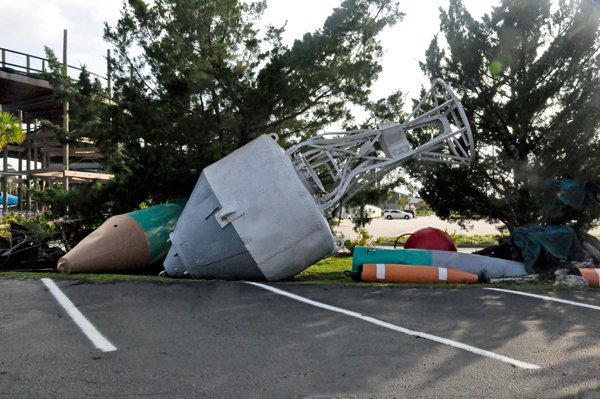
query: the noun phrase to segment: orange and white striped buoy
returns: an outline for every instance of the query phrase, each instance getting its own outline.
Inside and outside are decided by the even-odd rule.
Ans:
[[[582,275],[588,282],[590,287],[600,287],[600,269],[594,268],[579,268],[579,270],[582,274]]]
[[[391,264],[363,264],[362,269],[361,280],[366,281],[379,282],[383,281],[387,282],[410,283],[476,283],[478,280],[478,276],[474,274],[457,270],[438,267]]]

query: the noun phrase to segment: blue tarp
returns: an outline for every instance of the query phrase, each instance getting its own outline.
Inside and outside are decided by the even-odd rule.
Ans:
[[[555,206],[560,209],[549,212],[552,214],[559,213],[563,213],[567,207],[580,206],[599,206],[596,195],[600,193],[600,186],[594,184],[588,181],[582,181],[570,179],[560,179],[546,178],[545,181],[547,185],[561,190],[561,193],[555,198],[548,203]]]
[[[8,194],[8,206],[13,206],[18,205],[18,197],[14,195]],[[3,205],[3,193],[0,193],[0,206]]]

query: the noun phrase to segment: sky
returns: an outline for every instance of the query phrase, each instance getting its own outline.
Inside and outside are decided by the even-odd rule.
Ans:
[[[111,46],[103,40],[104,23],[115,27],[123,7],[123,0],[0,0],[0,48],[6,49],[45,58],[44,45],[53,49],[58,59],[62,61],[64,29],[68,30],[68,64],[72,66],[86,65],[89,71],[106,77],[106,55]],[[447,9],[449,0],[400,0],[400,10],[406,14],[403,21],[383,31],[379,36],[386,53],[382,61],[383,72],[372,88],[371,101],[386,97],[399,89],[406,93],[406,106],[413,103],[409,100],[418,96],[421,85],[429,88],[429,82],[420,70],[418,62],[423,61],[425,52],[435,34],[439,31],[439,7]],[[291,45],[295,39],[302,37],[304,33],[319,29],[335,7],[339,6],[341,0],[267,0],[267,8],[261,21],[263,29],[269,24],[280,27],[287,21],[284,37],[285,44]],[[500,0],[463,0],[464,5],[475,19],[491,12],[492,7],[500,4]],[[365,117],[361,110],[352,108],[358,123]],[[341,131],[340,126],[330,125],[325,131]],[[16,160],[9,159],[10,164],[16,169]],[[6,57],[8,62],[15,56],[10,54]],[[22,59],[14,59],[22,65]]]
[[[38,56],[45,57],[44,46],[51,47],[62,61],[63,35],[64,28],[68,30],[68,64],[75,66],[86,64],[89,70],[101,75],[106,75],[106,54],[110,46],[102,39],[105,22],[112,26],[116,24],[122,9],[123,0],[0,0],[2,19],[0,26],[0,47],[11,50]],[[387,29],[379,36],[387,53],[382,61],[383,71],[372,89],[371,99],[375,100],[387,96],[399,89],[406,93],[408,99],[418,96],[421,84],[429,86],[417,63],[424,60],[424,53],[433,37],[439,29],[439,7],[447,8],[449,0],[402,0],[399,7],[406,15],[403,21],[392,28]],[[267,8],[261,23],[279,26],[288,21],[284,39],[288,45],[305,33],[320,28],[332,9],[340,4],[340,0],[267,0]],[[480,18],[483,14],[491,12],[491,7],[499,4],[501,0],[463,0],[463,3],[475,18]]]

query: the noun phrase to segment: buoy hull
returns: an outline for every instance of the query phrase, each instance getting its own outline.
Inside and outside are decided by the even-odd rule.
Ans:
[[[421,266],[390,264],[363,264],[361,276],[362,281],[379,282],[418,283],[457,283],[461,284],[474,283],[478,282],[478,276],[474,274],[452,269],[443,268],[428,266]]]
[[[290,159],[270,136],[263,135],[214,164],[204,169],[175,229],[170,236],[172,245],[164,264],[165,270],[169,276],[189,275],[194,278],[236,280],[240,279],[277,281],[294,276],[316,262],[337,250],[335,242],[323,213],[298,175]]]
[[[584,278],[588,281],[589,287],[596,287],[596,288],[600,287],[600,269],[596,268],[581,268],[577,269],[579,270]]]

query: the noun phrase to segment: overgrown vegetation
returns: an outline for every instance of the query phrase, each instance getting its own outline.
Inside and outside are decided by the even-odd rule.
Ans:
[[[351,254],[356,246],[368,247],[372,247],[376,245],[378,241],[373,241],[373,236],[369,234],[367,230],[363,229],[358,229],[357,234],[358,232],[358,236],[355,240],[345,239],[344,244],[345,248],[349,250]]]
[[[26,218],[16,213],[10,213],[2,218],[0,224],[0,231],[4,232],[2,236],[8,236],[11,229],[16,230],[20,228],[28,232],[28,234],[32,239],[41,243],[57,238],[58,228],[55,222],[51,220],[49,220],[45,214],[39,214],[30,218]]]

